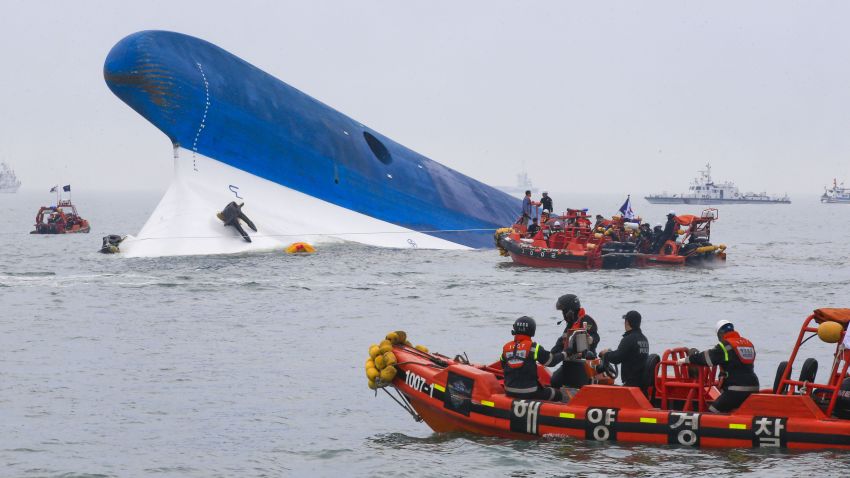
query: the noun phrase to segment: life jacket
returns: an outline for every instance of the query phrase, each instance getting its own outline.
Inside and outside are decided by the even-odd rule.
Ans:
[[[572,324],[563,334],[562,337],[564,352],[566,353],[569,348],[569,343],[572,336],[575,332],[584,328],[582,324],[582,319],[587,315],[584,308],[580,308],[578,312],[576,320]]]
[[[725,334],[720,341],[720,345],[724,352],[725,356],[725,362],[730,364],[730,358],[728,354],[730,350],[734,351],[737,358],[740,363],[746,365],[753,365],[756,357],[756,352],[754,346],[750,340],[740,336],[737,331],[732,331]]]
[[[539,345],[533,342],[529,336],[523,335],[516,335],[513,341],[507,342],[503,347],[503,352],[500,359],[505,377],[505,390],[510,393],[532,393],[538,390],[537,360]]]

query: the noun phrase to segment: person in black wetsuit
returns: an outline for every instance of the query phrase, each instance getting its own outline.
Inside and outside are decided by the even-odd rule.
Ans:
[[[544,191],[541,198],[539,202],[542,206],[542,210],[545,211],[553,212],[553,204],[552,197],[548,196],[548,192]]]
[[[653,246],[653,253],[659,253],[665,242],[674,238],[679,225],[674,211],[670,210],[667,216],[667,221],[661,234],[657,237]]]
[[[617,349],[613,351],[606,349],[598,354],[604,361],[615,364],[621,364],[621,376],[624,386],[633,386],[640,387],[644,386],[642,377],[649,352],[648,340],[641,331],[641,315],[636,311],[630,311],[623,315],[625,331]]]
[[[702,352],[698,352],[678,361],[679,365],[688,363],[705,366],[719,365],[725,377],[723,381],[722,393],[708,409],[713,412],[729,412],[739,407],[750,394],[759,391],[759,381],[754,372],[753,366],[756,354],[754,346],[749,340],[739,335],[732,323],[726,320],[719,320],[716,326],[719,343],[713,348]]]
[[[254,232],[257,232],[257,228],[254,224],[241,210],[245,203],[238,204],[232,201],[224,209],[218,216],[224,223],[225,226],[232,226],[241,234],[245,241],[252,242],[250,237],[241,226],[240,220],[245,222]]]
[[[536,322],[531,317],[523,316],[516,320],[512,329],[513,340],[506,343],[500,356],[500,360],[504,375],[504,384],[506,395],[513,398],[558,401],[564,400],[564,396],[561,391],[555,388],[541,386],[539,382],[537,362],[547,367],[558,364],[565,356],[561,353],[553,354],[541,347],[530,338],[534,336],[536,329]]]
[[[564,332],[557,340],[550,353],[565,353],[566,357],[562,365],[553,374],[551,382],[553,387],[565,386],[574,388],[578,388],[589,383],[583,360],[595,355],[596,348],[600,340],[597,324],[593,318],[585,313],[577,296],[573,294],[567,294],[560,297],[556,303],[556,310],[561,311],[565,325]],[[588,350],[579,355],[575,349],[576,344],[572,339],[577,331],[585,331],[588,338]]]

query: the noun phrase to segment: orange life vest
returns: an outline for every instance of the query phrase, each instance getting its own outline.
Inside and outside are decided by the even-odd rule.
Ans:
[[[756,352],[754,346],[751,341],[739,335],[737,331],[732,331],[725,334],[721,341],[721,346],[724,350],[724,354],[729,347],[734,351],[741,363],[747,365],[751,365],[754,363],[756,356]],[[727,362],[729,361],[729,357],[725,356]]]

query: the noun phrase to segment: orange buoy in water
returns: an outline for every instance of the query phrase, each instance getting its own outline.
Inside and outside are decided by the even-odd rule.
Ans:
[[[297,242],[290,245],[286,248],[286,252],[290,254],[299,253],[312,253],[316,251],[315,247],[307,243],[303,242]]]

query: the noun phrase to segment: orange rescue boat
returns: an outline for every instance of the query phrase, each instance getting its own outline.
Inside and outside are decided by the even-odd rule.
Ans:
[[[392,332],[386,341],[372,347],[366,364],[370,388],[383,390],[419,420],[424,420],[435,432],[466,432],[508,438],[527,439],[545,436],[570,437],[590,440],[680,445],[689,447],[728,448],[850,449],[850,381],[847,376],[850,353],[842,343],[850,316],[850,309],[818,309],[804,321],[789,361],[780,363],[774,387],[750,395],[738,409],[728,414],[707,412],[708,408],[719,393],[720,381],[717,368],[675,363],[690,352],[684,348],[666,350],[662,357],[653,354],[648,358],[646,379],[643,387],[612,386],[606,373],[594,375],[592,384],[580,388],[568,403],[515,399],[505,395],[500,366],[468,363],[462,355],[452,359],[407,342],[404,332]],[[792,367],[803,344],[815,334],[827,343],[836,343],[833,363],[822,383],[815,380],[816,365],[808,358],[797,380],[791,378]],[[549,375],[545,368],[539,368],[542,385],[547,385]],[[595,373],[596,367],[588,366],[589,374]]]

